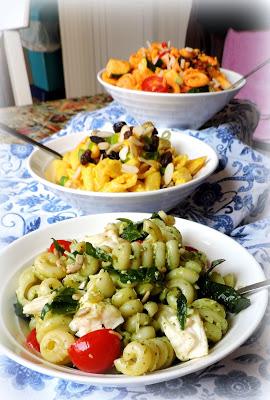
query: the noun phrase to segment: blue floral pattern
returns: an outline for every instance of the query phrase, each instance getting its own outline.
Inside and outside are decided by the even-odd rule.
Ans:
[[[231,236],[247,249],[254,256],[264,269],[267,276],[270,277],[270,219],[265,210],[269,196],[270,163],[268,159],[250,147],[252,133],[258,122],[258,113],[255,107],[247,102],[234,101],[199,131],[185,131],[184,134],[196,137],[212,146],[219,155],[219,164],[216,172],[188,198],[171,211],[174,215],[190,219],[210,226]],[[269,341],[270,319],[270,307],[268,307],[266,316],[257,330],[240,348],[226,358],[202,371],[178,379],[143,387],[126,388],[102,387],[79,384],[69,381],[53,379],[28,369],[5,357],[0,356],[0,375],[7,394],[9,390],[19,390],[22,399],[30,398],[39,391],[39,399],[65,399],[69,400],[82,399],[118,400],[187,399],[201,400],[232,399],[263,399],[265,394],[270,392],[270,348]],[[74,209],[32,178],[27,171],[26,162],[33,149],[30,145],[2,145],[0,151],[0,248],[20,237],[43,226],[77,216],[82,215],[81,211]],[[136,123],[118,104],[112,103],[109,107],[89,113],[79,113],[56,136],[64,136],[77,131],[104,128],[117,120],[125,120],[132,125]]]

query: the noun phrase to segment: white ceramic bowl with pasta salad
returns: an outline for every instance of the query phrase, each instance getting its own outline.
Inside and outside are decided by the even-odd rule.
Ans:
[[[50,155],[39,149],[33,152],[29,159],[29,170],[33,177],[48,187],[67,202],[89,214],[118,211],[150,212],[157,209],[169,210],[194,191],[208,176],[214,172],[218,164],[218,157],[214,150],[207,144],[179,131],[157,130],[151,122],[147,122],[142,125],[128,126],[124,121],[118,121],[107,129],[76,133],[52,140],[48,146],[64,155],[62,160],[55,159]]]
[[[157,127],[162,127],[188,129],[198,129],[233,99],[245,84],[245,80],[234,87],[231,86],[243,77],[239,74],[233,71],[220,68],[217,57],[206,54],[200,50],[187,47],[179,49],[174,47],[169,42],[153,42],[148,44],[129,56],[125,61],[114,58],[109,59],[106,67],[97,74],[97,78],[102,87],[140,123],[146,120],[155,121]]]
[[[256,293],[247,298],[237,295],[236,288],[266,279],[262,269],[252,256],[234,240],[208,227],[186,220],[169,217],[163,211],[154,214],[128,213],[116,213],[88,216],[60,222],[30,234],[14,242],[1,253],[2,266],[0,276],[2,288],[0,298],[0,349],[8,356],[33,370],[59,378],[89,384],[119,386],[145,385],[165,381],[189,374],[215,363],[239,347],[254,331],[263,317],[267,303],[267,289]]]

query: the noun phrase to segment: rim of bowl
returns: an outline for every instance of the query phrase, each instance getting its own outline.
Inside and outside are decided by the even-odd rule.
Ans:
[[[97,73],[97,78],[100,84],[105,87],[109,89],[115,90],[116,92],[123,93],[131,94],[133,93],[140,94],[151,97],[155,96],[174,98],[182,97],[181,98],[187,97],[191,97],[198,96],[196,97],[209,96],[215,96],[223,94],[229,92],[233,92],[242,88],[246,83],[246,79],[242,75],[235,71],[227,69],[221,68],[219,69],[225,73],[231,73],[235,74],[239,77],[235,82],[241,79],[244,79],[240,84],[235,87],[216,92],[191,93],[170,93],[150,92],[139,90],[132,89],[128,89],[116,86],[106,82],[101,78],[101,74],[105,71],[105,67]]]
[[[181,190],[183,188],[187,188],[197,183],[198,184],[212,174],[218,166],[219,160],[218,156],[216,152],[211,146],[204,142],[196,138],[187,136],[187,140],[188,139],[201,143],[208,148],[208,156],[211,155],[211,160],[213,164],[212,168],[206,173],[200,177],[194,178],[190,181],[183,184],[171,187],[165,188],[161,188],[156,190],[137,192],[98,192],[72,188],[65,187],[49,181],[44,177],[42,177],[35,172],[32,167],[31,164],[38,153],[43,151],[39,149],[34,150],[30,156],[27,161],[27,168],[35,179],[47,186],[51,187],[57,190],[71,194],[83,195],[89,197],[91,196],[96,197],[120,197],[133,198],[151,195],[163,193],[168,193]],[[63,137],[61,138],[55,138],[48,143],[52,143],[57,140],[65,138]],[[67,139],[71,135],[67,135],[66,137]],[[75,135],[78,133],[73,133]]]

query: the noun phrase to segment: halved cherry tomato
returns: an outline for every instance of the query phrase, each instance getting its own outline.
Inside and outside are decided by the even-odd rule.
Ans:
[[[155,75],[152,75],[148,77],[142,82],[142,89],[143,91],[154,92],[167,92],[169,91],[169,87],[168,86],[163,80],[163,78]]]
[[[28,335],[26,339],[27,346],[39,352],[40,352],[40,346],[37,340],[36,335],[36,329],[32,329]]]
[[[57,243],[66,251],[70,252],[70,247],[71,243],[70,241],[62,240],[57,240]],[[55,248],[55,244],[53,243],[52,243],[49,249],[48,250],[48,251],[53,253],[53,252]]]
[[[120,335],[110,329],[100,329],[86,334],[80,338],[70,346],[68,351],[72,363],[79,369],[86,372],[97,373],[103,373],[112,367],[114,360],[120,356],[121,352],[121,342]]]

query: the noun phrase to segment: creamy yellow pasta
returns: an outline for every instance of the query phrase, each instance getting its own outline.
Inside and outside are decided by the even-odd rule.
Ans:
[[[191,180],[205,164],[206,160],[204,156],[194,159],[189,159],[187,154],[177,154],[168,137],[170,132],[166,132],[166,136],[158,136],[157,130],[151,122],[147,122],[139,126],[129,126],[123,122],[118,122],[113,125],[114,133],[99,131],[94,131],[72,150],[64,154],[63,159],[53,161],[47,169],[45,175],[48,180],[66,187],[98,192],[136,192],[156,190],[183,184]]]

